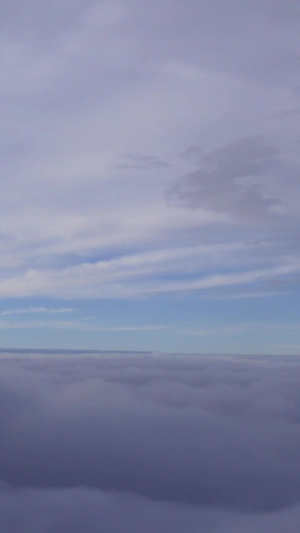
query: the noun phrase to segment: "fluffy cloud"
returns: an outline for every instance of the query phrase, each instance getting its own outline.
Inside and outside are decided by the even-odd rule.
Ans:
[[[17,354],[8,356],[2,355],[0,393],[2,413],[0,428],[1,530],[5,532],[34,531],[60,531],[69,526],[77,532],[101,529],[106,532],[151,530],[194,533],[201,527],[210,532],[245,531],[296,531],[299,518],[300,487],[299,482],[299,362],[297,358],[262,358],[123,355],[63,355],[23,356]]]

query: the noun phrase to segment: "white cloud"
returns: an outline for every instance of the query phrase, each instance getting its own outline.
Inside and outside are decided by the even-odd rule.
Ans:
[[[71,308],[60,308],[54,309],[56,308],[34,307],[27,307],[29,308],[21,309],[14,309],[2,311],[0,314],[2,316],[16,315],[23,314],[44,314],[42,313],[49,314],[53,314],[70,313],[74,310]]]
[[[300,273],[300,264],[298,260],[290,261],[285,261],[280,264],[266,268],[247,270],[233,273],[229,272],[198,276],[194,273],[202,269],[201,261],[207,262],[205,255],[211,253],[213,259],[229,257],[229,265],[231,260],[231,254],[242,249],[247,250],[248,246],[240,243],[226,245],[195,248],[191,247],[172,250],[162,250],[113,259],[106,261],[97,261],[93,263],[85,263],[54,270],[28,270],[25,274],[12,277],[0,281],[0,293],[1,297],[18,296],[34,296],[43,295],[70,298],[86,297],[97,298],[127,298],[143,296],[158,293],[186,292],[198,290],[205,290],[214,288],[253,284]],[[192,278],[180,279],[180,273],[182,269],[193,274]],[[172,274],[172,279],[156,279],[161,273]]]
[[[279,10],[266,2],[245,7],[230,3],[227,8],[218,0],[188,5],[186,9],[168,0],[159,11],[144,2],[84,2],[77,0],[71,10],[68,2],[41,7],[35,0],[1,20],[3,36],[0,46],[3,68],[1,72],[0,91],[3,110],[0,138],[3,144],[0,251],[0,291],[2,296],[55,295],[63,297],[134,296],[154,292],[194,290],[254,282],[267,276],[276,262],[276,256],[285,254],[287,243],[292,250],[297,249],[296,225],[299,209],[297,200],[299,163],[295,150],[298,127],[280,116],[282,111],[299,107],[294,68],[288,61],[297,52],[298,32],[276,19]],[[247,255],[244,249],[232,250],[232,260],[209,249],[197,257],[188,251],[192,247],[218,246],[256,239],[258,234],[269,246],[255,248]],[[186,193],[198,209],[179,208],[167,202],[166,193],[182,176],[192,176],[192,188]],[[198,146],[198,158],[180,158],[189,146]],[[206,175],[211,182],[199,191],[195,183],[203,182]],[[183,279],[197,269],[199,278],[190,281]],[[205,158],[210,171],[205,173],[199,165]],[[101,257],[125,257],[105,263]],[[121,154],[127,154],[125,164],[120,164]],[[278,24],[285,39],[278,39]],[[266,170],[268,175],[257,175],[257,164],[261,173]],[[173,280],[160,279],[170,273]]]
[[[8,321],[0,320],[0,329],[7,330],[32,330],[39,329],[62,330],[88,331],[99,332],[126,332],[151,331],[157,331],[166,329],[166,326],[162,325],[147,325],[149,324],[141,325],[106,325],[102,326],[94,322],[88,321],[75,321],[58,320],[52,321],[48,320],[32,321]]]
[[[225,325],[207,328],[193,328],[182,332],[188,335],[193,335],[201,337],[222,337],[233,336],[237,334],[249,332],[254,332],[268,334],[273,331],[280,332],[278,331],[290,333],[294,332],[299,333],[300,331],[300,324],[296,322],[296,324],[280,322],[269,322],[265,321],[255,322],[245,322],[241,322],[225,324]],[[295,346],[293,346],[293,351],[295,351]],[[287,351],[287,348],[283,351]]]

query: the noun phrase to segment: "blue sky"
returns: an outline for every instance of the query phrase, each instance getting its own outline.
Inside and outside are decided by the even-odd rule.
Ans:
[[[300,137],[299,40],[300,9],[296,1],[264,0],[247,2],[217,0],[148,2],[144,0],[96,1],[59,1],[23,0],[22,5],[1,1],[1,116],[0,277],[0,346],[22,348],[113,349],[211,353],[300,353],[299,291],[300,257],[299,250]]]

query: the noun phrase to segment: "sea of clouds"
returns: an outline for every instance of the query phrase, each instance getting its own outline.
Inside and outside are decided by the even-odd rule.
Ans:
[[[2,353],[0,361],[0,493],[0,533],[87,533],[199,533],[296,533],[300,529],[300,360],[296,357],[247,357],[133,354],[40,354]]]

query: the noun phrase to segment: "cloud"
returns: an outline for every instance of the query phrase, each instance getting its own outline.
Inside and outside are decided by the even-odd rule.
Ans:
[[[278,292],[270,291],[265,292],[261,291],[255,292],[256,291],[244,292],[240,292],[240,291],[236,294],[230,293],[232,294],[214,295],[204,296],[205,299],[212,300],[241,300],[246,299],[271,297],[278,296]],[[289,295],[294,293],[291,291],[281,291],[279,296],[284,296]],[[280,283],[279,279],[278,282]]]
[[[217,149],[207,154],[197,153],[194,148],[193,153],[190,149],[187,153],[191,156],[198,155],[201,168],[186,176],[171,192],[171,196],[185,206],[195,208],[202,208],[224,212],[233,217],[244,220],[250,219],[255,222],[270,216],[279,203],[276,198],[269,197],[264,188],[264,183],[277,168],[281,166],[276,150],[267,144],[262,137],[251,137],[238,140],[221,149]]]
[[[236,242],[226,244],[151,251],[140,254],[125,255],[115,259],[77,264],[61,269],[54,269],[42,270],[32,269],[23,274],[14,277],[10,276],[0,282],[0,293],[1,297],[18,296],[35,296],[44,295],[70,299],[83,297],[88,298],[136,298],[149,295],[207,290],[217,288],[248,285],[262,282],[269,283],[273,280],[279,283],[287,277],[299,275],[300,263],[298,257],[286,257],[277,259],[267,266],[263,263],[262,268],[245,269],[244,265],[253,249],[251,244]],[[240,253],[240,270],[231,272],[230,268],[234,262],[236,253]],[[215,265],[218,259],[223,261],[223,268],[219,270]],[[207,274],[207,268],[216,269],[214,273]],[[185,277],[180,276],[181,269],[185,271]]]
[[[73,311],[73,309],[71,308],[59,308],[55,309],[55,308],[33,307],[28,307],[30,308],[21,309],[17,309],[7,310],[0,312],[1,316],[8,316],[18,314],[45,314],[43,313],[50,314],[54,314],[69,313]]]
[[[246,533],[250,533],[254,531],[258,533],[280,533],[284,530],[296,533],[299,520],[299,505],[286,510],[278,512],[253,515],[239,517],[232,513],[222,510],[200,509],[195,507],[176,505],[169,503],[154,502],[147,499],[130,494],[126,495],[111,491],[107,492],[81,488],[57,490],[34,490],[8,491],[2,493],[0,526],[3,533],[30,533],[38,527],[40,531],[64,533],[67,528],[72,528],[73,533],[80,533],[88,529],[91,533],[98,533],[100,526],[103,532],[116,533],[122,533],[125,529],[134,533],[139,533],[141,526],[146,533],[150,533],[154,530],[160,533],[170,532],[175,533],[194,533],[200,527],[204,528],[209,533],[240,533],[241,529]],[[15,508],[15,516],[11,517],[11,507]]]
[[[249,331],[254,331],[261,334],[267,334],[273,331],[277,331],[277,332],[281,330],[290,333],[294,331],[296,332],[300,331],[300,324],[296,323],[295,324],[287,322],[274,323],[270,322],[260,321],[262,322],[239,322],[231,324],[227,324],[222,326],[203,329],[195,329],[187,331],[186,333],[198,336],[208,336],[217,337],[230,336],[235,333],[243,333]]]
[[[245,5],[232,0],[187,0],[186,4],[165,0],[158,11],[156,4],[143,0],[89,1],[77,0],[46,3],[35,0],[23,0],[22,6],[14,2],[1,6],[0,91],[2,106],[0,131],[2,184],[0,203],[0,297],[5,298],[32,298],[27,303],[17,302],[20,310],[40,305],[31,300],[37,296],[63,299],[85,299],[84,306],[94,305],[89,299],[145,299],[158,294],[165,310],[172,294],[190,301],[199,297],[199,290],[206,297],[222,291],[236,295],[241,286],[259,295],[269,293],[271,275],[276,283],[286,281],[294,295],[298,287],[299,241],[299,160],[298,131],[299,9],[294,2],[255,0]],[[174,296],[174,309],[168,313],[179,315],[180,305]],[[15,306],[5,302],[1,311],[5,312]],[[110,323],[128,325],[122,317]],[[77,321],[64,321],[68,331]],[[166,201],[165,191],[171,189],[172,200]],[[42,321],[28,320],[27,325],[39,325]],[[143,323],[152,325],[152,318],[144,317]],[[290,271],[284,270],[287,265],[295,265]],[[20,344],[26,334],[20,332]],[[68,308],[66,301],[57,305]]]
[[[141,326],[137,325],[100,325],[96,323],[92,323],[91,321],[72,321],[58,320],[24,321],[6,321],[2,320],[0,323],[0,329],[22,330],[34,329],[67,330],[103,332],[127,332],[150,331],[157,331],[165,329],[167,326],[146,324]]]
[[[143,170],[158,169],[170,166],[164,161],[153,155],[131,154],[126,154],[121,162],[117,166],[117,168],[139,169]]]
[[[2,413],[0,425],[0,472],[1,486],[0,519],[1,531],[15,533],[37,529],[51,533],[71,526],[75,532],[100,530],[111,532],[152,530],[193,533],[199,526],[211,533],[250,531],[297,531],[299,516],[299,362],[298,357],[228,357],[120,355],[42,354],[44,355],[1,354],[0,398]]]

